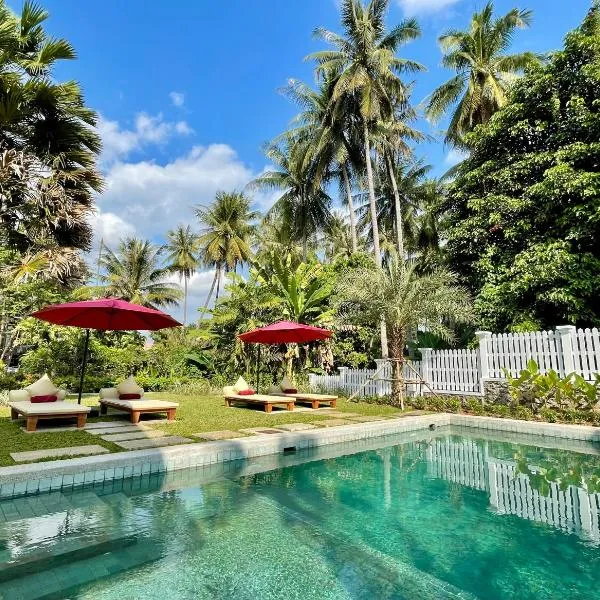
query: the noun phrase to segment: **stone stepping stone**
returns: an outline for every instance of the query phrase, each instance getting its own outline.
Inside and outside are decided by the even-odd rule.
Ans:
[[[322,421],[317,422],[317,425],[321,427],[331,427],[345,425],[356,424],[356,422],[349,420],[345,419],[341,419],[335,418],[337,419],[330,419]]]
[[[280,425],[276,428],[288,432],[292,432],[308,430],[317,428],[317,426],[312,424],[306,423],[292,423],[288,424]]]
[[[27,462],[50,458],[73,456],[80,456],[101,454],[108,453],[109,450],[99,445],[88,445],[84,446],[78,446],[40,450],[10,453],[10,456],[17,462]]]
[[[106,429],[96,429],[87,432],[93,435],[99,435],[99,436],[111,434],[117,434],[137,432],[148,430],[149,429],[142,425],[133,425],[129,424],[129,425],[122,427]]]
[[[75,426],[58,426],[58,427],[46,424],[42,425],[38,421],[38,425],[35,431],[27,431],[26,427],[20,427],[21,431],[28,434],[49,433],[57,432],[74,431],[84,431],[83,429],[79,429]]]
[[[347,417],[351,420],[355,422],[371,422],[388,420],[387,416],[364,415],[360,416],[354,417]]]
[[[220,431],[204,432],[192,434],[193,436],[204,440],[211,441],[230,439],[234,438],[245,437],[244,434],[236,431],[226,430]]]
[[[151,439],[145,439],[127,440],[115,443],[122,448],[128,450],[134,450],[161,447],[187,443],[195,441],[187,438],[176,436],[165,436],[161,438]]]
[[[100,437],[105,441],[116,442],[127,440],[142,439],[148,439],[164,437],[168,434],[162,431],[155,431],[151,430],[149,431],[139,431],[124,433],[113,434],[103,435]]]
[[[344,418],[357,417],[362,415],[359,413],[345,412],[333,409],[335,410],[330,410],[326,413],[323,413],[323,417],[324,416],[330,417],[328,416]],[[312,411],[313,414],[319,414],[321,409],[318,411]]]
[[[268,434],[281,434],[284,432],[279,429],[275,428],[263,427],[255,427],[251,428],[247,428],[238,430],[243,433],[251,434],[255,435]]]
[[[126,427],[130,426],[130,423],[126,421],[102,421],[100,422],[95,422],[87,423],[84,428],[85,430],[106,429],[120,427]]]

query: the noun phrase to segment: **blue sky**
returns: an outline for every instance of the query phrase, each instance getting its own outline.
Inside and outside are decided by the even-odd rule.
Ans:
[[[47,26],[52,35],[66,37],[75,46],[79,59],[59,67],[56,78],[80,80],[88,103],[100,113],[100,130],[106,147],[101,160],[107,183],[106,191],[97,201],[99,211],[95,222],[99,237],[112,246],[123,235],[138,235],[160,241],[166,230],[180,223],[193,222],[192,205],[209,202],[218,189],[239,189],[268,165],[262,153],[262,145],[285,128],[294,114],[294,107],[278,91],[290,77],[313,82],[312,66],[302,58],[321,47],[311,36],[316,25],[338,30],[337,0],[230,0],[226,1],[178,0],[168,3],[151,0],[43,0],[51,15]],[[451,74],[439,66],[441,54],[435,40],[445,29],[466,27],[471,13],[484,5],[482,0],[392,0],[388,20],[390,26],[409,16],[417,16],[423,31],[422,38],[403,47],[399,55],[422,62],[429,70],[415,77],[414,102],[418,103]],[[561,47],[564,34],[583,19],[591,0],[495,0],[496,13],[503,13],[516,6],[534,10],[533,27],[516,34],[512,50],[544,52]],[[420,145],[415,153],[433,165],[436,175],[445,172],[455,156],[439,140]],[[192,287],[192,304],[199,304],[209,285],[210,272],[197,274]],[[256,196],[257,207],[267,209],[275,199],[273,193]],[[418,124],[426,133],[436,133],[425,121]],[[13,8],[19,10],[23,2],[12,1]]]

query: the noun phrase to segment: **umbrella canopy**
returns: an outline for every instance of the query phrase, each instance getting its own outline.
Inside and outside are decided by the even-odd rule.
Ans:
[[[127,330],[156,330],[173,327],[180,326],[179,322],[163,312],[117,299],[108,298],[104,299],[74,302],[55,305],[51,305],[32,314],[33,317],[55,324],[78,327],[86,329],[79,387],[78,403],[81,403],[82,391],[86,366],[90,334],[90,329],[122,331]]]
[[[156,330],[173,327],[180,326],[179,322],[163,312],[117,299],[108,298],[96,300],[73,302],[49,306],[39,311],[35,312],[32,316],[50,323],[99,330]]]
[[[332,331],[314,326],[287,321],[280,321],[270,325],[253,330],[239,335],[239,338],[246,343],[278,344],[289,343],[306,343],[312,341],[326,339],[332,337]]]

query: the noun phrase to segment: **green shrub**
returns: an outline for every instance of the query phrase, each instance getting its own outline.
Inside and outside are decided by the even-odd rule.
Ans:
[[[464,406],[467,411],[473,414],[478,415],[482,415],[486,412],[481,398],[467,397],[464,401]]]

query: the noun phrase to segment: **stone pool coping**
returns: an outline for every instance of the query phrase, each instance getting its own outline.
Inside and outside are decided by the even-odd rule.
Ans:
[[[4,467],[0,468],[0,498],[7,498],[127,478],[142,475],[204,466],[212,464],[302,450],[335,444],[353,443],[403,433],[428,430],[432,424],[436,427],[454,426],[467,427],[498,432],[511,432],[567,440],[578,440],[584,442],[600,442],[600,428],[588,426],[545,423],[447,413],[399,417],[376,422],[358,423],[323,429],[316,429],[298,432],[286,432],[275,435],[263,435],[202,443],[186,444],[160,448]]]

